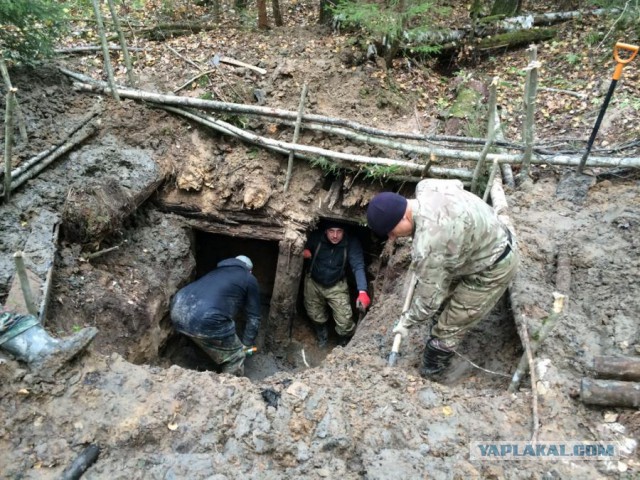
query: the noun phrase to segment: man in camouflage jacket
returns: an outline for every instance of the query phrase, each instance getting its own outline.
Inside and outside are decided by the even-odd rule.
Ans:
[[[412,302],[407,311],[402,314],[393,331],[405,337],[410,328],[435,316],[442,305],[442,310],[431,330],[424,352],[421,374],[426,377],[437,375],[448,366],[455,349],[466,333],[488,314],[500,299],[516,272],[519,262],[513,235],[499,219],[493,209],[478,197],[464,190],[461,182],[454,180],[430,180],[422,180],[416,187],[416,199],[407,199],[395,193],[383,192],[372,199],[367,212],[368,225],[377,235],[391,239],[406,236],[413,236],[411,272],[415,274],[416,284]]]

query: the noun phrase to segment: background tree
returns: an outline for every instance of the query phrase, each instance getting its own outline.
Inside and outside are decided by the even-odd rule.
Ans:
[[[266,5],[266,0],[257,0],[258,18],[258,29],[269,29],[267,14]]]
[[[410,48],[415,52],[432,53],[438,49],[428,46],[413,45],[405,39],[412,38],[419,38],[421,34],[430,31],[433,25],[429,12],[434,6],[429,0],[388,0],[384,3],[374,3],[364,0],[343,0],[331,9],[344,25],[361,28],[368,33],[369,41],[384,48],[384,56],[386,68],[391,68],[393,60],[402,48]]]
[[[67,21],[65,12],[62,5],[52,0],[0,0],[0,53],[3,58],[15,60],[25,63],[30,63],[40,58],[52,55],[54,42],[62,33]]]
[[[279,0],[272,0],[272,10],[274,18],[274,22],[276,26],[280,27],[284,24],[279,3]]]
[[[521,8],[521,0],[495,0],[492,7],[491,11],[491,15],[502,15],[511,16],[515,15],[519,13]]]

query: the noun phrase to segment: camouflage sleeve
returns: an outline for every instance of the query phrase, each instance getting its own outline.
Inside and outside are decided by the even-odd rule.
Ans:
[[[427,321],[437,312],[441,304],[447,297],[460,252],[464,228],[460,217],[456,212],[445,209],[437,209],[426,208],[416,215],[416,229],[413,240],[412,253],[413,260],[411,266],[417,277],[417,283],[409,309],[402,315],[401,322],[406,327]]]
[[[415,270],[418,278],[411,303],[409,309],[402,314],[400,321],[403,326],[410,327],[428,321],[438,310],[441,304],[446,298],[452,278],[448,272],[440,265],[436,264],[432,261],[423,261],[418,264]]]

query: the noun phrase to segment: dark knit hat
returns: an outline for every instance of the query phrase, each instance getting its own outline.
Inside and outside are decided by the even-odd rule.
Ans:
[[[395,228],[402,219],[405,213],[407,206],[407,199],[398,194],[390,192],[382,192],[375,196],[369,204],[367,212],[367,220],[369,228],[377,235],[381,237],[387,237],[389,233]]]

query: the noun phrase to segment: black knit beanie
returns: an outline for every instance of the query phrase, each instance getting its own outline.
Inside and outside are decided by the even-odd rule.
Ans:
[[[373,230],[375,234],[381,237],[387,237],[389,233],[395,228],[402,219],[406,211],[407,205],[407,199],[398,194],[390,192],[382,192],[374,197],[369,204],[367,212],[367,220],[369,228]]]

